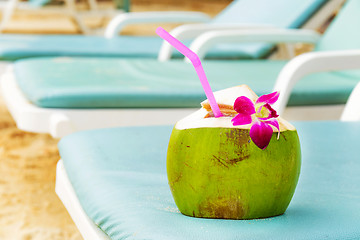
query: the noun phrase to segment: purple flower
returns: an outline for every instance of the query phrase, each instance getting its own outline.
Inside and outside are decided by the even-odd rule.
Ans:
[[[277,119],[278,115],[277,112],[270,106],[277,101],[279,96],[279,92],[275,92],[259,97],[255,103],[248,98],[244,96],[238,97],[235,101],[234,106],[234,110],[238,113],[232,120],[233,126],[241,125],[252,124],[250,131],[250,137],[255,144],[257,146],[261,149],[265,149],[268,145],[271,139],[273,133],[273,129],[271,125],[278,129],[278,138],[280,133],[279,124]]]

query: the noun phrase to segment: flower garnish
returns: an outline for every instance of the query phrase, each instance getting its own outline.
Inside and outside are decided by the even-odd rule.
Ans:
[[[279,96],[279,92],[274,92],[266,95],[263,95],[257,99],[255,103],[250,99],[244,96],[239,97],[235,100],[234,105],[234,110],[238,113],[232,120],[233,126],[239,125],[252,124],[250,131],[250,137],[255,144],[257,146],[261,149],[265,149],[268,145],[271,139],[273,132],[273,128],[270,126],[273,126],[278,129],[278,139],[280,132],[279,124],[277,119],[278,115],[276,111],[270,106],[277,101]]]

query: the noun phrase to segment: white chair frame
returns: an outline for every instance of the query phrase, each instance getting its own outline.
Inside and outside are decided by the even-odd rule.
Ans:
[[[285,66],[280,73],[276,81],[274,88],[275,91],[280,91],[281,93],[278,101],[275,103],[274,108],[281,114],[283,113],[293,88],[299,80],[301,80],[306,75],[319,72],[336,71],[343,70],[360,69],[360,48],[355,50],[331,51],[307,53],[296,57]],[[355,111],[351,116],[348,109],[343,115],[342,120],[351,119],[355,119],[360,120],[360,110],[356,115]],[[353,107],[356,97],[352,97],[350,103]]]
[[[99,228],[87,215],[83,209],[78,199],[70,181],[68,177],[62,159],[57,164],[56,172],[56,176],[55,191],[64,205],[84,239],[109,240],[111,239],[102,231]]]

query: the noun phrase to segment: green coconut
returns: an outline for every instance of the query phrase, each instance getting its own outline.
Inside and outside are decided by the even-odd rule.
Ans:
[[[210,117],[211,113],[205,100],[203,108],[179,121],[175,126],[172,132],[168,148],[167,161],[167,172],[170,188],[176,204],[183,215],[206,218],[245,219],[264,218],[283,214],[290,203],[296,187],[300,171],[301,160],[300,145],[296,129],[289,123],[279,117],[280,131],[279,138],[276,128],[267,149],[260,150],[251,140],[249,134],[251,125],[233,126],[231,122],[232,116],[227,116],[219,118]],[[246,86],[242,85],[215,93],[215,97],[223,112],[232,112],[231,107],[236,98],[240,96],[246,96],[254,100],[258,97]]]

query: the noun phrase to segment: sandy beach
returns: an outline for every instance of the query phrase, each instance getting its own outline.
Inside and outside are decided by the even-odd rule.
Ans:
[[[48,134],[37,134],[25,132],[17,129],[14,121],[5,106],[0,95],[0,215],[0,239],[45,240],[53,240],[62,239],[77,240],[82,238],[76,227],[54,191],[56,163],[59,159],[57,144],[58,140],[52,139]],[[17,13],[6,32],[22,32],[20,28],[25,28],[25,33],[33,32],[40,33],[77,33],[76,27],[72,25],[66,17],[52,16],[25,16]],[[206,12],[213,16],[223,9],[231,1],[227,0],[209,1],[204,0],[200,1],[182,1],[180,6],[177,1],[164,0],[153,2],[154,1],[132,1],[132,11],[157,10],[198,10]],[[146,25],[147,32],[142,26],[127,29],[129,34],[135,34],[140,32],[146,34],[154,34]],[[48,22],[57,22],[57,29]]]
[[[55,172],[55,167],[59,157],[57,149],[57,140],[52,139],[49,135],[28,133],[17,129],[1,98],[0,107],[0,154],[1,158],[0,169],[0,239],[81,239],[81,237],[62,204],[54,192]]]

